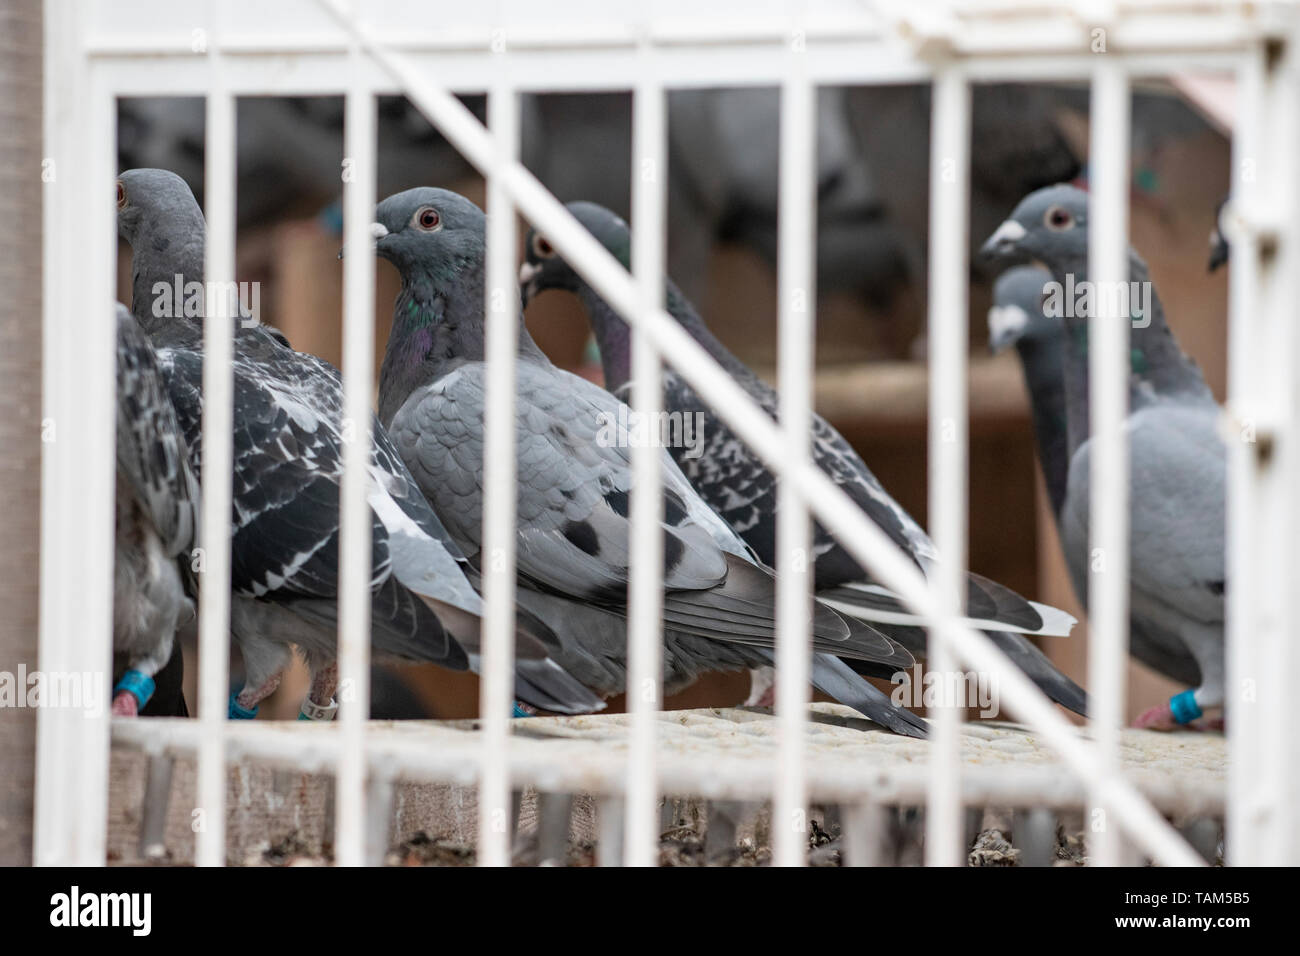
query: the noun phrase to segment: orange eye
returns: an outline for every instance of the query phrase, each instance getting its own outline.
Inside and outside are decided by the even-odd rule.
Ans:
[[[124,208],[127,203],[126,191],[124,186],[119,180],[116,184],[116,204],[119,209]]]
[[[547,239],[540,235],[535,235],[533,241],[533,252],[536,257],[542,259],[548,259],[555,256],[556,251],[552,245]]]
[[[424,231],[429,232],[435,231],[440,227],[441,223],[440,215],[436,209],[430,206],[424,206],[417,210],[412,219],[412,223],[418,228]]]
[[[1044,215],[1044,221],[1048,228],[1057,231],[1062,231],[1071,227],[1074,221],[1072,216],[1069,211],[1062,207],[1058,206],[1051,206]]]

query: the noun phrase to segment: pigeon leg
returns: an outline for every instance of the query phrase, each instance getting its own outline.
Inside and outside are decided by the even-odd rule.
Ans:
[[[1134,726],[1148,729],[1167,730],[1184,727],[1196,730],[1222,729],[1222,717],[1218,718],[1218,728],[1213,720],[1201,722],[1205,711],[1222,708],[1224,703],[1224,665],[1220,631],[1209,628],[1190,628],[1182,635],[1201,669],[1203,682],[1194,690],[1188,690],[1176,695],[1163,705],[1146,711],[1135,720]]]
[[[264,639],[254,630],[237,629],[235,633],[243,659],[245,671],[245,682],[238,694],[232,696],[229,709],[230,719],[253,719],[260,703],[280,686],[283,673],[290,663],[290,651],[286,645]],[[232,602],[232,616],[237,615],[244,602]]]
[[[1133,727],[1140,729],[1160,730],[1166,731],[1175,729],[1178,725],[1174,717],[1168,701],[1142,712],[1133,722]]]
[[[136,698],[131,692],[121,691],[114,695],[111,707],[111,712],[113,716],[134,717],[138,715],[138,703]]]
[[[312,682],[307,699],[303,703],[298,719],[330,721],[334,719],[338,709],[335,693],[338,686],[338,668],[337,661],[330,661],[319,666],[312,666]]]
[[[154,677],[171,658],[174,640],[174,630],[155,645],[152,653],[142,659],[134,661],[115,686],[110,712],[115,716],[135,717],[151,698],[155,688]]]
[[[255,685],[246,684],[231,700],[231,718],[236,719],[250,719],[255,716],[260,702],[271,695],[279,686],[283,675],[278,672],[269,676],[259,684]]]

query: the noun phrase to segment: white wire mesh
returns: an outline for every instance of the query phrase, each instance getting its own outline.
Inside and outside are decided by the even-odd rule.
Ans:
[[[1117,768],[1124,620],[1122,584],[1102,585],[1096,599],[1106,635],[1094,669],[1098,747],[1083,741],[985,638],[952,621],[954,611],[826,477],[788,451],[783,434],[659,307],[663,202],[645,190],[637,207],[638,280],[633,281],[517,161],[517,92],[534,89],[620,89],[638,81],[638,156],[663,153],[662,92],[653,79],[671,77],[673,86],[785,84],[783,129],[806,133],[816,83],[936,80],[936,156],[960,161],[956,190],[935,193],[935,216],[949,226],[964,222],[969,80],[1095,77],[1096,272],[1119,274],[1112,255],[1124,246],[1124,174],[1112,164],[1126,155],[1128,75],[1182,68],[1235,68],[1245,59],[1246,135],[1276,122],[1274,156],[1294,146],[1286,109],[1295,101],[1294,23],[1281,4],[1226,9],[1171,2],[1108,22],[1113,52],[1100,63],[1080,42],[1090,28],[1066,6],[1043,5],[1017,17],[968,6],[935,16],[885,3],[880,10],[845,2],[807,3],[798,36],[808,55],[788,58],[791,22],[780,5],[729,19],[729,7],[671,3],[640,19],[575,1],[548,5],[543,23],[534,5],[503,3],[495,25],[474,9],[452,9],[434,25],[419,5],[392,3],[368,6],[361,21],[335,2],[225,5],[218,26],[206,2],[144,5],[128,16],[106,3],[51,3],[50,62],[49,129],[61,159],[87,128],[94,134],[90,162],[65,164],[66,189],[46,213],[46,406],[80,443],[77,456],[53,450],[43,472],[42,667],[102,659],[107,635],[109,492],[107,426],[100,419],[78,421],[71,382],[107,395],[107,339],[74,326],[75,299],[62,282],[76,255],[66,230],[76,197],[108,217],[112,96],[167,90],[207,95],[208,280],[234,276],[234,93],[316,94],[349,92],[348,151],[369,159],[358,128],[371,122],[374,94],[403,91],[489,180],[488,312],[494,314],[492,294],[513,289],[514,211],[517,207],[637,330],[638,374],[654,372],[654,353],[665,357],[782,478],[782,503],[801,501],[883,582],[939,626],[938,665],[957,659],[1000,678],[1007,704],[1093,786],[1091,800],[1118,819],[1097,845],[1102,861],[1115,861],[1120,826],[1161,861],[1191,862],[1188,849]],[[513,617],[513,293],[498,322],[490,322],[486,546],[500,574],[485,574],[483,744],[471,763],[480,770],[481,860],[508,862],[508,828],[491,822],[508,808],[512,765],[508,718]],[[43,863],[103,859],[103,812],[93,807],[106,782],[107,738],[43,713],[39,741],[38,857]],[[935,530],[952,583],[964,563],[965,427],[963,281],[954,281],[966,252],[936,246],[935,324],[961,334],[935,347],[935,404],[933,414],[956,425],[956,442],[932,448]],[[229,594],[207,588],[202,602],[200,719],[189,729],[120,728],[118,736],[185,734],[200,752],[198,862],[224,863],[225,763],[233,741],[274,739],[273,729],[224,727]],[[1279,733],[1248,742],[1234,730],[1242,807],[1231,812],[1245,843],[1237,861],[1296,858],[1296,761],[1277,759],[1295,747]],[[230,498],[229,335],[209,323],[205,355],[204,544],[209,580],[228,575]],[[808,365],[797,349],[810,336],[784,298],[791,287],[811,289],[811,216],[806,204],[782,201],[782,341],[787,423],[806,415]],[[345,706],[342,738],[299,758],[339,760],[340,862],[359,862],[364,770],[376,747]],[[790,742],[802,724],[806,634],[789,608],[800,590],[786,574],[782,582],[781,724]],[[637,756],[629,765],[627,860],[646,863],[646,798],[665,777],[647,746],[649,708],[631,717]],[[1290,625],[1274,616],[1238,615],[1233,626],[1235,667],[1267,679],[1252,646],[1281,648],[1275,683],[1297,670]],[[1262,379],[1235,331],[1233,385],[1282,433],[1296,426],[1282,366]],[[1265,463],[1237,454],[1231,514],[1262,522],[1265,503],[1283,505],[1285,493]],[[932,860],[950,862],[961,791],[954,762],[939,758],[929,784],[934,810]],[[1276,530],[1252,525],[1258,549],[1233,539],[1234,580],[1245,580],[1289,547]],[[638,676],[655,667],[644,636],[655,616],[649,574],[637,574],[632,650]],[[1115,419],[1120,343],[1101,338],[1095,377],[1100,419]],[[805,803],[802,745],[782,751],[778,814],[789,814]],[[1098,500],[1098,542],[1120,554],[1125,534],[1123,492]],[[1254,242],[1234,262],[1233,327],[1250,322],[1250,278],[1258,269]],[[794,133],[783,145],[783,189],[803,189],[809,152]],[[355,643],[362,605],[351,603],[344,630],[344,674],[358,674],[367,656]],[[90,259],[91,292],[112,289],[107,222]],[[491,88],[491,135],[450,92]],[[348,267],[349,330],[359,338],[355,317],[374,266]],[[1123,488],[1123,450],[1119,443],[1096,466],[1102,489]],[[66,570],[73,554],[98,572],[72,608]],[[1286,180],[1285,161],[1261,164],[1262,183],[1233,183],[1248,198]],[[348,234],[374,190],[362,181],[348,189]],[[956,739],[951,715],[940,715],[933,755],[951,755]],[[356,520],[360,454],[350,456],[345,512]],[[1263,276],[1263,302],[1281,312],[1283,282]],[[354,561],[344,568],[343,591],[355,597],[364,568]],[[347,369],[350,415],[369,374]],[[1262,51],[1280,42],[1289,53],[1279,74]],[[786,541],[806,538],[806,519],[785,518]],[[1272,236],[1293,256],[1293,226]],[[1268,784],[1248,795],[1242,783],[1253,772]],[[777,847],[781,862],[795,861],[789,841]],[[1264,211],[1247,205],[1242,216],[1264,222]],[[653,407],[649,390],[638,389],[638,405]],[[641,536],[638,560],[655,556]]]

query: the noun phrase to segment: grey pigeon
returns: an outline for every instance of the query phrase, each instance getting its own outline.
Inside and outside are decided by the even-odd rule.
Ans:
[[[1044,286],[1053,280],[1051,274],[1038,266],[1016,266],[999,276],[993,286],[993,303],[988,312],[989,348],[994,354],[1014,345],[1019,358],[1028,393],[1038,454],[1054,519],[1058,522],[1064,501],[1068,464],[1066,414],[1063,378],[1064,326],[1060,318],[1049,317],[1043,310]]]
[[[292,350],[276,335],[246,318],[234,319],[234,464],[232,518],[232,629],[245,661],[247,683],[231,702],[231,716],[252,717],[259,701],[277,687],[293,643],[304,653],[314,676],[304,715],[330,718],[335,706],[339,523],[338,500],[343,467],[343,398],[339,371],[316,357]],[[465,575],[465,560],[414,483],[383,428],[374,423],[369,500],[372,513],[372,645],[375,653],[461,669],[476,663],[481,600]],[[197,472],[201,448],[202,329],[200,322],[166,307],[165,288],[202,280],[205,223],[192,194],[180,177],[162,170],[130,170],[119,177],[119,233],[133,245],[133,313],[158,350],[159,363]],[[601,707],[600,701],[550,659],[546,647],[556,639],[543,624],[530,618],[520,632],[516,695],[531,705],[558,712],[584,712]]]
[[[115,685],[112,712],[118,715],[186,716],[179,672],[167,684],[157,678],[174,658],[173,669],[183,667],[175,636],[179,627],[193,618],[194,607],[185,570],[197,532],[198,484],[189,463],[188,450],[167,392],[152,344],[125,306],[117,305],[117,395],[114,594],[113,617]]]
[[[518,560],[519,602],[544,618],[570,647],[557,659],[603,694],[624,689],[625,607],[629,558],[630,448],[615,423],[626,422],[627,407],[594,384],[556,368],[529,337],[520,316],[516,399]],[[380,378],[380,415],[412,473],[472,562],[481,560],[482,485],[485,355],[483,302],[485,217],[473,203],[445,189],[420,188],[393,195],[378,205],[375,252],[398,267],[402,282]],[[665,671],[676,685],[704,671],[769,665],[774,638],[772,574],[756,562],[742,541],[698,496],[667,454],[663,453]],[[889,674],[912,663],[907,652],[871,628],[845,620],[819,604],[812,620],[814,683],[892,730],[920,736],[925,722],[892,703],[836,657],[854,658]]]
[[[701,446],[674,442],[672,454],[698,492],[755,551],[761,560],[770,563],[775,559],[777,477],[710,409],[683,378],[668,367],[664,369],[664,409],[706,422]],[[971,574],[968,578],[967,612],[975,626],[988,629],[993,640],[1053,699],[1080,713],[1087,707],[1084,692],[1060,673],[1024,634],[1067,634],[1075,620],[1061,611],[1031,602],[990,580]],[[843,613],[869,622],[919,656],[925,652],[925,641],[919,618],[902,605],[894,595],[871,581],[865,570],[818,524],[814,540],[817,597]],[[939,558],[927,534],[890,496],[847,441],[825,420],[814,414],[812,439],[815,462],[925,571]],[[628,392],[631,359],[629,326],[555,251],[545,237],[533,231],[528,237],[521,279],[526,301],[544,289],[561,288],[575,292],[584,304],[601,351],[606,387],[621,397]],[[739,360],[709,330],[704,321],[671,280],[666,280],[666,309],[772,417],[777,417],[778,395]],[[607,209],[579,201],[567,207],[625,268],[630,262],[630,232],[626,223]]]
[[[1029,394],[1039,459],[1054,517],[1060,532],[1070,464],[1064,376],[1065,346],[1065,326],[1062,319],[1044,312],[1045,285],[1053,281],[1051,273],[1037,266],[1016,266],[1002,274],[994,284],[994,303],[988,317],[990,347],[995,352],[1015,344]],[[1177,636],[1162,631],[1153,620],[1131,621],[1131,653],[1141,662],[1176,681],[1193,686],[1200,684],[1200,667]],[[1080,600],[1086,600],[1085,582],[1075,581],[1075,588]]]
[[[1134,651],[1141,659],[1192,657],[1197,665],[1198,686],[1139,716],[1138,726],[1167,728],[1197,720],[1204,711],[1224,706],[1225,512],[1226,450],[1216,428],[1220,410],[1196,365],[1182,351],[1169,328],[1145,263],[1130,249],[1129,267],[1131,331],[1129,412],[1125,427],[1130,449],[1130,605]],[[1054,314],[1060,311],[1066,329],[1063,372],[1067,418],[1069,466],[1061,522],[1064,549],[1077,591],[1085,599],[1089,556],[1090,454],[1087,299],[1088,207],[1085,192],[1060,184],[1028,195],[983,246],[985,258],[1003,263],[1042,262],[1056,281],[1044,304]],[[1143,647],[1147,641],[1174,641],[1170,647]],[[1066,300],[1071,288],[1079,295]]]

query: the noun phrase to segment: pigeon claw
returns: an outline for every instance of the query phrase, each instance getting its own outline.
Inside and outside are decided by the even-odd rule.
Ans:
[[[1168,702],[1151,708],[1139,715],[1133,722],[1133,727],[1141,729],[1168,731],[1176,729],[1180,726],[1175,719]]]
[[[127,691],[120,691],[114,696],[111,707],[111,712],[113,716],[134,717],[138,716],[138,702],[134,694]]]

